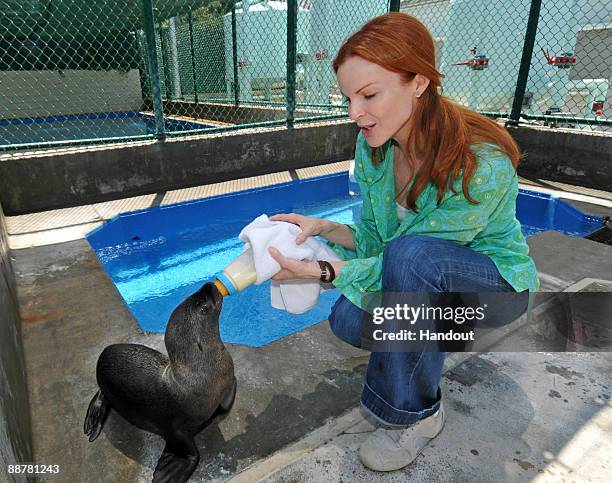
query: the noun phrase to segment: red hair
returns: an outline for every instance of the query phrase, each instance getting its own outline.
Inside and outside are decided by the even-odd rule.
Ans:
[[[357,56],[393,72],[401,74],[407,83],[420,73],[431,81],[414,107],[406,152],[413,172],[418,160],[422,161],[407,196],[407,206],[416,212],[416,200],[428,183],[432,182],[438,189],[438,204],[442,201],[445,191],[452,187],[459,175],[463,174],[462,185],[463,193],[470,202],[477,203],[469,194],[468,185],[477,168],[477,158],[469,147],[475,144],[492,143],[501,154],[505,154],[516,169],[520,158],[519,148],[505,128],[488,118],[456,103],[438,93],[442,75],[435,67],[435,50],[433,38],[425,26],[416,18],[402,13],[392,12],[370,20],[344,42],[333,62],[335,72],[350,56]],[[372,149],[372,163],[379,164],[379,154]]]

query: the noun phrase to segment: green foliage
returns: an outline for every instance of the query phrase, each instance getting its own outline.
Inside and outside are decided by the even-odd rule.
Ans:
[[[221,17],[231,11],[234,0],[213,0],[208,4],[192,12],[194,22],[204,22],[208,23],[212,19]]]

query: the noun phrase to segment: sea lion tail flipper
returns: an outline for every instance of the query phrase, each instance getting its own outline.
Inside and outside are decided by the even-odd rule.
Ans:
[[[100,390],[99,390],[92,399],[88,408],[84,423],[84,432],[89,438],[89,442],[93,442],[99,435],[102,429],[111,407],[110,403]]]
[[[184,436],[180,441],[176,440],[173,444],[167,442],[162,454],[159,459],[154,472],[152,483],[182,483],[187,482],[195,470],[199,462],[199,453],[192,436]]]
[[[218,410],[221,414],[226,413],[232,408],[235,399],[237,387],[237,381],[234,375],[233,382],[232,386],[228,392],[224,396],[221,402],[220,402]]]

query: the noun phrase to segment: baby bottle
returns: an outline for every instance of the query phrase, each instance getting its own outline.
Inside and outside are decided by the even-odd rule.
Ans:
[[[223,296],[229,295],[242,290],[251,285],[257,280],[256,271],[251,248],[249,248],[231,262],[217,277],[214,284]]]

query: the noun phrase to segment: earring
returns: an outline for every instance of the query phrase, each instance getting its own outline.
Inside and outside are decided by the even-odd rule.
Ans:
[[[417,94],[416,97],[419,98],[421,97],[421,94]]]

